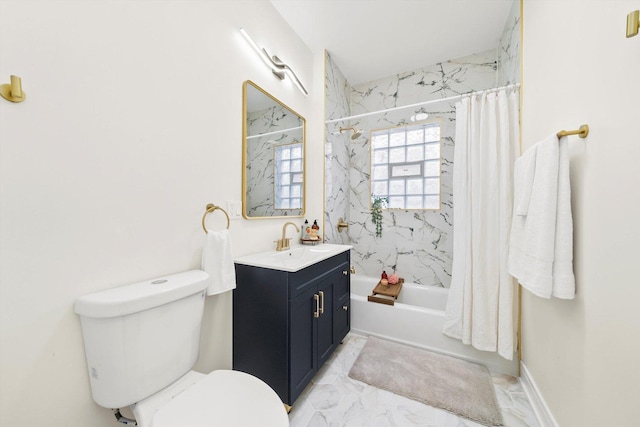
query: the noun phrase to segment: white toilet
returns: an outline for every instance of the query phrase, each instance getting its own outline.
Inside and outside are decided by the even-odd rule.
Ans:
[[[93,400],[102,407],[115,409],[130,406],[138,425],[144,427],[201,427],[210,426],[239,427],[262,426],[284,427],[289,425],[287,413],[281,399],[266,383],[246,373],[228,370],[218,370],[206,375],[191,370],[198,357],[201,324],[208,274],[200,270],[194,270],[139,283],[115,288],[81,297],[75,303],[75,312],[80,315]]]

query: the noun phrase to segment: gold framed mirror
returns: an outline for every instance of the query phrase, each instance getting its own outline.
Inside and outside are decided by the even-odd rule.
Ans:
[[[292,217],[302,217],[305,211],[305,149],[306,120],[300,115],[250,80],[243,83],[243,183],[243,217],[249,219]]]

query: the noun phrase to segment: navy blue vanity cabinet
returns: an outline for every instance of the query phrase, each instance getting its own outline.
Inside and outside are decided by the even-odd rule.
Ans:
[[[347,251],[296,272],[289,272],[245,265],[236,264],[237,287],[233,294],[233,369],[243,371],[256,376],[271,386],[285,403],[292,404],[349,331],[350,327],[349,306],[350,277],[349,272],[350,255]]]

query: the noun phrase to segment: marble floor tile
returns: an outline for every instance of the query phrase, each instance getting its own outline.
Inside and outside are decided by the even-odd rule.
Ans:
[[[349,378],[347,374],[366,342],[366,337],[349,333],[343,342],[316,375],[295,403],[289,416],[291,427],[456,427],[482,427],[482,425],[450,413],[363,383]],[[518,379],[511,376],[500,374],[492,374],[493,383],[506,427],[540,427],[530,404]]]

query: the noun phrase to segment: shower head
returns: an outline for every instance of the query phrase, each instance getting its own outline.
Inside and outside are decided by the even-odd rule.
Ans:
[[[355,127],[350,127],[342,128],[341,126],[340,131],[340,133],[347,130],[351,130],[353,131],[353,135],[351,137],[352,140],[354,140],[361,136],[362,135],[362,131],[359,130]]]

